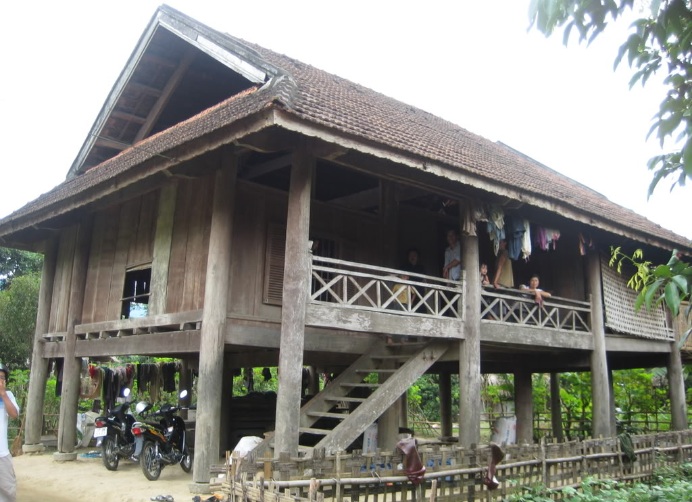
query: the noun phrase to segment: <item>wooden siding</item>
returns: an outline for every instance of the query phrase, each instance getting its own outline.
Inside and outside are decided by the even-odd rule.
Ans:
[[[95,214],[94,223],[85,290],[85,297],[82,315],[82,320],[87,323],[118,319],[120,316],[125,274],[128,268],[144,265],[152,262],[153,245],[158,199],[158,192],[152,192],[117,206],[105,209]]]
[[[49,326],[49,332],[61,332],[66,331],[70,292],[70,287],[78,226],[76,225],[67,228],[61,232],[59,239],[56,271],[55,275],[51,305],[51,312]]]
[[[168,280],[168,288],[166,313],[172,313],[203,308],[204,289],[210,230],[214,176],[207,176],[203,178],[189,179],[179,184],[175,214]]]

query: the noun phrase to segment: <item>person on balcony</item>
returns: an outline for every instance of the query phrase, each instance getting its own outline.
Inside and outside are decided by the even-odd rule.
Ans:
[[[541,307],[544,299],[552,296],[550,293],[539,288],[540,280],[539,276],[535,274],[530,277],[529,285],[521,285],[520,288],[523,292],[533,294],[536,302]]]
[[[488,286],[490,283],[488,273],[488,268],[486,263],[481,263],[480,268],[480,281],[482,286]]]
[[[497,254],[496,267],[493,284],[495,288],[501,287],[508,288],[514,288],[513,270],[512,263],[507,250],[507,241],[503,238],[499,243],[499,249]]]
[[[445,259],[443,271],[443,278],[458,282],[461,278],[461,261],[460,244],[456,230],[451,229],[448,230],[446,235],[448,246],[445,251]]]

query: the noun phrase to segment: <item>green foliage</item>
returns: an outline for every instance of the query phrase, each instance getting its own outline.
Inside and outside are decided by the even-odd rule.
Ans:
[[[563,417],[563,427],[565,435],[568,440],[590,436],[591,432],[592,413],[591,392],[591,380],[590,373],[582,372],[566,372],[560,374],[559,380],[560,386],[560,398]]]
[[[677,468],[671,468],[657,472],[650,483],[643,483],[627,484],[613,480],[599,480],[592,478],[585,479],[577,489],[570,487],[563,489],[561,500],[568,502],[599,502],[606,500],[613,502],[654,502],[677,502],[687,500],[692,492],[692,464],[685,464]],[[548,502],[552,500],[551,494],[555,494],[558,490],[551,490],[541,486],[523,487],[521,493],[516,493],[506,498],[504,502]]]
[[[649,160],[648,165],[654,174],[649,189],[650,195],[662,178],[673,177],[673,185],[684,185],[688,177],[692,177],[692,84],[692,3],[688,0],[652,0],[642,9],[643,15],[631,25],[631,33],[620,48],[615,60],[615,68],[625,59],[634,72],[630,82],[630,88],[639,82],[644,86],[650,77],[660,71],[665,73],[664,84],[668,89],[654,120],[648,135],[655,134],[662,146],[668,137],[684,146]],[[530,10],[530,23],[548,36],[560,27],[564,27],[564,41],[566,45],[572,32],[577,31],[579,40],[589,43],[604,31],[609,22],[617,19],[633,6],[635,0],[532,0]]]
[[[9,288],[14,278],[23,275],[33,273],[40,273],[43,259],[41,255],[24,251],[0,247],[0,291]]]
[[[639,292],[635,305],[638,310],[645,305],[648,310],[664,303],[676,317],[679,313],[682,302],[689,300],[692,294],[692,265],[681,260],[681,254],[675,249],[666,265],[655,265],[644,259],[642,250],[638,249],[630,256],[622,252],[621,247],[611,247],[611,257],[609,263],[611,267],[615,266],[618,273],[622,273],[623,265],[629,265],[634,267],[635,271],[628,282],[628,286]],[[691,302],[684,313],[688,320],[692,319],[692,302]],[[680,346],[684,344],[690,333],[689,328],[680,341]]]
[[[7,289],[0,291],[0,354],[4,363],[8,364],[13,368],[27,368],[29,362],[34,334],[40,282],[39,273],[33,272],[20,276],[15,276]]]

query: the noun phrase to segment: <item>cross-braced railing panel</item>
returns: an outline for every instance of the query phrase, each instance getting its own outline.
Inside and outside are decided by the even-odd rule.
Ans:
[[[590,317],[591,311],[589,303],[556,297],[543,300],[542,305],[537,304],[534,297],[520,292],[501,288],[497,289],[484,288],[481,298],[481,319],[486,322],[508,323],[564,331],[571,331],[590,332]]]
[[[463,281],[454,281],[393,269],[315,256],[312,263],[311,303],[337,305],[341,307],[405,315],[431,317],[440,317],[462,319]]]

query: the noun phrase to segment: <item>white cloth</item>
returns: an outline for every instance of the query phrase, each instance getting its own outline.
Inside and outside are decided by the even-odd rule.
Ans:
[[[524,219],[524,233],[522,241],[522,256],[525,261],[528,261],[532,251],[531,239],[530,230],[530,223],[528,219]]]
[[[0,457],[4,457],[10,454],[7,435],[8,428],[9,416],[5,408],[4,401],[0,399]],[[7,395],[19,413],[20,410],[15,398],[11,391],[7,391]]]
[[[450,280],[459,281],[461,276],[461,265],[460,246],[460,242],[456,242],[454,248],[447,247],[445,251],[445,267],[450,263],[456,259],[459,263],[455,266],[449,269],[449,273],[448,277]]]

